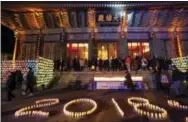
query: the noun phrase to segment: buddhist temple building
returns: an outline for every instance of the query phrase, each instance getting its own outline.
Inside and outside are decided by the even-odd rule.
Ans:
[[[139,55],[148,57],[151,56],[161,56],[165,58],[171,58],[184,56],[188,55],[188,6],[187,2],[124,2],[85,2],[67,2],[63,1],[53,2],[48,1],[46,2],[29,2],[2,2],[1,23],[14,31],[15,38],[14,53],[13,58],[17,60],[35,59],[39,56],[50,59],[56,60],[68,57],[73,57],[77,56],[84,60],[94,56],[100,58],[105,59],[113,57],[120,57],[124,58],[128,55],[132,57]]]

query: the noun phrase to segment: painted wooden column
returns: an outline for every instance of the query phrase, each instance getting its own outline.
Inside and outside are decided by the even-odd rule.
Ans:
[[[178,56],[178,54],[177,50],[178,50],[176,45],[177,45],[176,37],[177,39],[176,35],[177,37],[177,33],[175,32],[173,33],[171,33],[171,41],[172,51],[171,49],[172,53],[171,51],[172,58],[174,58]]]
[[[88,52],[88,58],[91,59],[93,55],[93,41],[91,37],[89,38],[88,49],[89,47]]]
[[[88,24],[88,25],[91,31],[90,30],[89,45],[89,58],[92,58],[93,56],[97,56],[97,43],[95,39],[95,35],[96,23],[95,9],[91,8],[89,8],[87,12],[87,16],[88,20],[87,18]]]
[[[40,38],[41,38],[39,33],[38,38],[36,45],[36,58],[40,57],[39,56],[40,50]]]
[[[39,37],[39,56],[43,57],[44,51],[44,38],[42,32],[42,30],[40,30]]]
[[[17,54],[18,40],[18,33],[15,29],[14,33],[15,41],[14,47],[13,58],[13,63],[16,59]]]
[[[176,40],[177,42],[178,56],[181,57],[183,56],[182,43],[182,41],[181,41],[179,33],[178,32]]]
[[[127,37],[127,33],[122,30],[120,33],[121,33],[121,37],[118,45],[119,50],[118,48],[119,52],[119,57],[124,58],[126,58],[128,55],[128,44]]]
[[[62,53],[61,57],[62,56],[61,58],[65,59],[67,56],[67,42],[66,44],[67,40],[67,34],[63,31],[61,34],[62,50],[61,49]]]
[[[150,32],[148,32],[148,34],[150,38],[149,44],[150,52],[150,57],[156,56],[154,52],[153,41],[155,40],[156,36],[154,32],[152,31]]]

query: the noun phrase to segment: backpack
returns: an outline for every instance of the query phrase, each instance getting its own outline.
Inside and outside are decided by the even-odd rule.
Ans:
[[[169,83],[168,77],[166,75],[162,74],[161,79],[161,83]]]

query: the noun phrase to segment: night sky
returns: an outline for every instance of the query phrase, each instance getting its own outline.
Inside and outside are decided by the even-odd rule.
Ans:
[[[13,53],[14,45],[14,35],[13,31],[5,26],[1,25],[1,36],[2,34],[1,39],[1,52],[3,53],[7,53],[12,54]]]

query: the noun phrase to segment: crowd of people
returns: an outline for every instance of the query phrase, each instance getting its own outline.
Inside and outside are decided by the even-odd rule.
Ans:
[[[106,60],[98,59],[94,57],[88,60],[86,59],[81,59],[78,57],[74,57],[72,60],[70,57],[66,60],[60,60],[54,61],[54,66],[55,70],[62,71],[121,71],[125,70],[125,75],[126,79],[128,79],[126,83],[131,89],[134,89],[134,85],[131,79],[131,76],[130,71],[134,70],[138,72],[143,70],[147,70],[151,71],[153,78],[152,78],[157,90],[159,91],[163,91],[169,95],[170,93],[170,88],[174,89],[176,95],[180,95],[182,91],[181,90],[181,84],[188,81],[188,70],[184,73],[177,69],[177,67],[172,65],[171,59],[167,59],[160,57],[156,57],[148,58],[141,56],[137,56],[133,58],[129,56],[124,59],[120,58],[121,57],[116,58],[114,57]],[[170,71],[171,69],[172,73],[171,76],[169,71],[169,69]]]
[[[17,89],[19,90],[22,95],[24,95],[28,94],[28,96],[33,96],[33,91],[34,87],[36,84],[36,79],[34,75],[34,73],[32,69],[32,68],[29,67],[29,70],[26,77],[26,80],[24,81],[23,75],[21,71],[20,70],[14,71],[16,72],[11,72],[6,83],[7,95],[7,100],[9,101],[13,100],[11,99],[16,97],[15,96],[13,93],[14,90]]]
[[[153,73],[154,77],[154,81],[155,81],[156,88],[158,91],[162,91],[168,95],[169,96],[171,96],[172,95],[171,90],[174,91],[173,94],[173,95],[178,96],[185,93],[186,91],[188,94],[188,70],[187,68],[186,72],[181,72],[175,65],[173,66],[172,67],[172,72],[171,76],[170,73],[166,70],[160,68],[156,68]]]
[[[153,68],[158,67],[165,69],[168,69],[171,64],[171,60],[169,59],[165,59],[161,57],[157,57],[147,58],[143,56],[137,56],[134,58],[133,58],[129,56],[124,59],[120,57],[113,57],[109,59],[104,60],[100,59],[98,59],[95,57],[92,58],[87,60],[88,59],[81,59],[78,57],[70,58],[69,56],[67,59],[59,60],[54,61],[54,70],[59,71],[99,71],[118,71],[127,70],[129,71],[134,70],[139,71]]]
[[[172,60],[165,59],[161,57],[145,58],[146,57],[136,56],[134,59],[129,56],[124,59],[120,58],[116,58],[114,57],[110,59],[105,60],[94,58],[87,60],[82,60],[78,57],[72,58],[74,59],[69,58],[65,60],[61,60],[54,61],[54,70],[63,71],[99,71],[121,71],[125,70],[125,76],[127,80],[125,84],[133,90],[134,90],[134,84],[131,78],[131,72],[132,70],[136,70],[138,72],[144,70],[150,70],[153,77],[153,82],[155,83],[157,91],[163,91],[169,95],[170,94],[170,90],[172,87],[175,91],[175,95],[180,95],[182,91],[181,86],[182,82],[188,82],[188,70],[184,73],[179,70],[176,66],[172,66],[171,61]],[[16,72],[11,72],[6,83],[8,101],[12,100],[15,96],[12,92],[16,89],[19,89],[21,94],[24,95],[28,94],[28,96],[33,96],[33,89],[36,84],[36,78],[32,69],[33,68],[29,68],[29,70],[26,76],[26,80],[24,80],[22,72],[20,70],[14,71]],[[172,74],[171,76],[168,69],[172,70]],[[186,86],[186,89],[188,89],[188,86]]]

